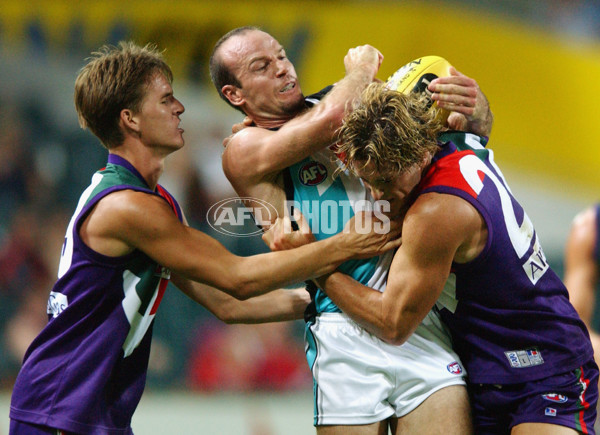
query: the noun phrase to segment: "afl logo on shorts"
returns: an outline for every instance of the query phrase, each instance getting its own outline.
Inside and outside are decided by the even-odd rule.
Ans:
[[[546,400],[557,403],[563,403],[567,402],[568,398],[565,396],[561,394],[554,393],[550,393],[548,394],[543,394],[542,397]]]
[[[455,374],[457,375],[462,374],[463,371],[461,365],[457,362],[456,361],[447,365],[447,368],[450,373]]]
[[[326,167],[322,164],[315,161],[311,161],[300,168],[298,175],[301,183],[307,186],[314,186],[319,184],[323,182],[327,177],[327,171]]]

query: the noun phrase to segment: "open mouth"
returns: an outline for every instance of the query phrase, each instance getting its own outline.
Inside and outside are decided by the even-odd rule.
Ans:
[[[289,82],[285,87],[280,90],[280,93],[283,93],[288,91],[294,88],[295,88],[295,82]]]

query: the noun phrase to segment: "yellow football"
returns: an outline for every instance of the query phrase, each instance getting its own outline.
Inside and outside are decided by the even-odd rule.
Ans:
[[[403,66],[391,75],[386,82],[386,86],[391,89],[407,94],[412,92],[425,93],[430,97],[431,93],[427,88],[430,82],[436,78],[450,75],[449,69],[451,65],[447,60],[441,57],[432,55],[419,58],[412,61]],[[439,115],[441,119],[445,121],[450,113],[447,110],[441,109]]]

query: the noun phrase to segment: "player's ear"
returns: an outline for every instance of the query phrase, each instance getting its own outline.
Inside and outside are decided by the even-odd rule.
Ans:
[[[139,123],[137,118],[131,109],[123,109],[120,113],[120,121],[125,128],[134,131],[139,132]]]
[[[239,88],[233,85],[228,84],[222,87],[222,92],[225,97],[230,103],[236,106],[240,106],[244,101],[243,94]]]

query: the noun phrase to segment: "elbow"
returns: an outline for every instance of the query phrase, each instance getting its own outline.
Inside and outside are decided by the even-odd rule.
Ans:
[[[229,311],[229,312],[220,313],[217,317],[220,320],[226,324],[229,325],[240,323],[240,321],[234,314],[234,313]]]
[[[260,288],[255,280],[250,280],[241,275],[233,278],[228,282],[223,290],[236,299],[240,301],[244,301],[259,294],[260,294]]]
[[[219,320],[228,325],[242,323],[244,319],[240,315],[233,303],[226,303],[221,305],[218,309],[211,311]]]
[[[395,346],[399,346],[403,344],[407,341],[409,335],[402,331],[395,328],[388,328],[384,333],[382,339],[386,342],[390,344]]]
[[[382,329],[382,340],[390,344],[398,346],[404,344],[412,334],[415,328],[410,327],[412,322],[408,321],[406,317],[402,316],[392,318],[388,318],[385,322]]]

